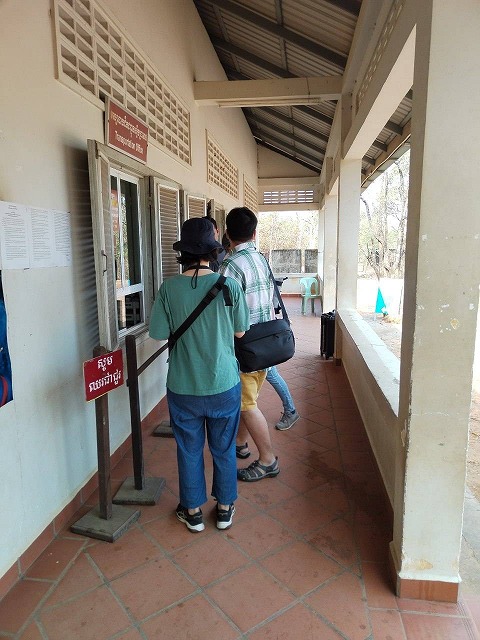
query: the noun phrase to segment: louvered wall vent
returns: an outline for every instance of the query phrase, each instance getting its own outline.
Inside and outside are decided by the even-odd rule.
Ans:
[[[190,138],[190,115],[188,110],[146,59],[126,36],[110,15],[93,0],[54,0],[58,79],[100,107],[108,95],[149,126],[150,141],[159,145],[185,163],[191,165]]]
[[[207,179],[209,183],[216,185],[235,198],[238,198],[239,188],[239,182],[238,169],[234,164],[221,149],[214,139],[207,133]]]
[[[245,206],[255,213],[259,212],[258,211],[258,197],[257,192],[244,178],[244,198]]]

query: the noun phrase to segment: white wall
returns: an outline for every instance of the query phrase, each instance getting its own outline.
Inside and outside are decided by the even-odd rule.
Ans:
[[[286,178],[311,176],[318,179],[318,174],[302,165],[289,159],[266,148],[258,146],[258,178]]]
[[[92,357],[92,350],[98,341],[86,145],[88,137],[104,142],[102,111],[55,79],[55,64],[49,0],[4,0],[0,5],[0,75],[3,89],[0,110],[0,200],[72,212],[73,267],[2,271],[8,319],[9,348],[12,362],[14,401],[0,409],[0,510],[3,515],[0,536],[0,573],[1,577],[97,470],[94,406],[84,402],[82,363]],[[149,145],[148,164],[153,170],[181,183],[186,190],[212,197],[229,208],[243,202],[243,172],[251,183],[256,184],[256,146],[240,110],[195,107],[193,100],[192,80],[224,79],[224,74],[191,0],[105,0],[105,5],[128,29],[128,36],[147,54],[167,83],[191,111],[192,167],[186,167],[156,147]],[[211,132],[223,150],[240,169],[240,192],[238,202],[206,181],[205,128]],[[127,387],[110,394],[110,428],[112,452],[128,437],[130,430]],[[165,364],[156,362],[141,378],[143,416],[164,396]],[[158,346],[148,339],[140,346],[140,362]]]

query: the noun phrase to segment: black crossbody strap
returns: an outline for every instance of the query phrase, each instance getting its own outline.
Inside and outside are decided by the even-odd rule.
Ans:
[[[270,266],[268,262],[264,256],[263,256],[267,265],[270,275],[274,285],[274,289],[280,306],[282,310],[282,316],[290,326],[290,321],[286,310],[279,290],[275,279]]]
[[[226,280],[225,276],[220,275],[217,281],[202,300],[193,311],[168,339],[169,351],[172,350],[176,342],[181,336],[191,325],[202,312],[218,294],[222,290]]]

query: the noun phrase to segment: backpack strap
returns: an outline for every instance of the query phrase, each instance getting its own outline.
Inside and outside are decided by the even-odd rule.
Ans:
[[[222,291],[224,299],[225,305],[226,306],[233,306],[233,305],[230,294],[230,290],[228,286],[229,285],[223,284],[222,287]],[[221,276],[224,278],[225,280],[225,276]]]
[[[176,342],[181,336],[191,325],[202,312],[224,287],[228,290],[225,284],[226,279],[224,275],[220,275],[217,281],[202,300],[193,311],[168,339],[169,351],[171,352]],[[229,291],[228,293],[228,298],[230,299]],[[225,290],[224,292],[224,298],[225,296]]]
[[[265,261],[269,271],[270,275],[272,281],[274,286],[274,290],[279,304],[282,311],[282,316],[290,326],[290,321],[282,299],[279,289],[271,269],[270,265],[268,261],[263,254],[261,254]]]

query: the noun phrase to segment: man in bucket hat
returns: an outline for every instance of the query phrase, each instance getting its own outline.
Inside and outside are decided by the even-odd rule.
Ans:
[[[231,306],[227,306],[221,293],[215,297],[177,341],[170,353],[167,380],[167,398],[172,429],[177,445],[180,502],[176,510],[177,517],[192,532],[200,532],[205,528],[201,507],[207,500],[203,453],[206,434],[213,461],[212,495],[217,502],[216,509],[217,529],[230,528],[235,511],[234,502],[237,496],[236,459],[235,441],[239,422],[241,388],[234,348],[234,335],[240,338],[249,327],[249,312],[242,289],[234,280],[227,278],[225,285],[228,289]],[[177,259],[182,266],[182,273],[163,282],[156,297],[150,321],[150,337],[165,341],[184,322],[220,278],[209,267],[209,262],[215,259],[221,246],[215,239],[212,223],[204,218],[191,218],[182,225],[180,240],[172,246],[181,254]]]

